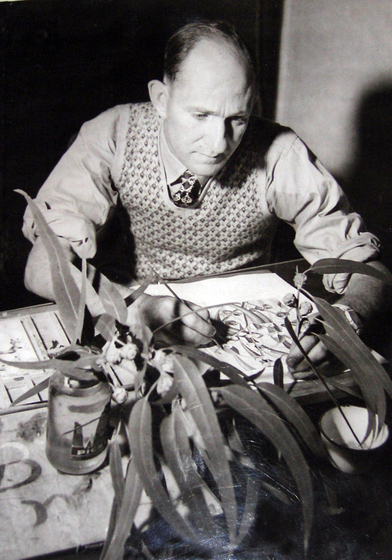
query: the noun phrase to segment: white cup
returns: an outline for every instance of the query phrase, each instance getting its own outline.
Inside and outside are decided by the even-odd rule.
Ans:
[[[389,435],[389,428],[384,424],[380,430],[378,416],[375,417],[375,427],[366,435],[368,430],[369,416],[366,408],[355,406],[344,406],[340,408],[344,414],[344,418],[338,407],[329,410],[322,417],[319,424],[322,439],[328,452],[332,464],[341,471],[347,473],[359,473],[368,470],[380,456],[384,448]]]

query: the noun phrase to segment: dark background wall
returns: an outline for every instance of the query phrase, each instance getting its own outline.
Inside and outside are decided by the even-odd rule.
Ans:
[[[198,18],[224,19],[233,22],[254,53],[260,76],[260,93],[264,115],[274,118],[276,92],[280,28],[283,0],[133,0],[32,0],[0,3],[0,60],[2,81],[0,87],[1,142],[0,147],[0,309],[8,309],[37,303],[41,301],[24,289],[23,272],[30,245],[20,233],[25,205],[24,199],[13,189],[23,189],[33,197],[67,147],[68,142],[84,122],[110,107],[120,103],[147,100],[147,81],[161,77],[163,50],[166,39],[181,25]]]
[[[147,82],[153,78],[160,78],[164,43],[170,34],[181,25],[200,17],[225,19],[234,23],[249,45],[257,61],[262,112],[268,118],[274,118],[294,128],[339,180],[370,229],[379,235],[383,244],[386,263],[392,267],[392,159],[391,155],[392,125],[392,5],[390,0],[345,0],[192,0],[28,0],[15,2],[0,1],[0,310],[40,302],[23,288],[23,272],[30,245],[21,234],[24,199],[13,192],[17,187],[34,196],[83,122],[115,104],[147,100]],[[289,251],[292,236],[287,227],[276,243],[276,260],[297,255]]]

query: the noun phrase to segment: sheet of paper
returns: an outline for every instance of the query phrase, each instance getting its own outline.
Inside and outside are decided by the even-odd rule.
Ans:
[[[210,278],[187,282],[169,283],[170,288],[182,299],[188,300],[201,306],[216,306],[228,303],[235,303],[258,300],[267,294],[282,299],[286,293],[290,292],[294,293],[295,289],[275,273],[267,272],[255,272],[246,274],[242,273],[216,278]],[[155,284],[149,286],[145,293],[152,295],[172,295],[164,284]]]
[[[296,289],[274,273],[266,272],[255,272],[194,281],[168,284],[174,292],[180,298],[208,308],[217,330],[216,339],[218,343],[202,350],[217,358],[236,367],[248,375],[259,375],[258,381],[273,382],[273,371],[276,360],[281,359],[284,370],[284,383],[289,384],[294,380],[285,363],[292,341],[285,325],[286,316],[296,330],[297,316],[296,310],[287,306],[282,299],[287,294],[296,294]],[[164,284],[150,285],[147,291],[150,295],[172,295]],[[312,312],[316,309],[310,304],[308,311]],[[301,300],[310,303],[306,297],[301,295]]]
[[[49,306],[47,311],[31,312],[27,309],[25,313],[8,316],[7,312],[2,313],[0,317],[0,358],[9,362],[34,362],[40,360],[47,360],[50,355],[68,344],[65,332],[61,325],[59,315]],[[26,367],[21,368],[0,362],[0,409],[8,408],[12,402],[34,386],[38,384],[51,374],[53,370],[37,370]],[[47,391],[45,390],[25,400],[25,404],[41,403],[47,399]]]

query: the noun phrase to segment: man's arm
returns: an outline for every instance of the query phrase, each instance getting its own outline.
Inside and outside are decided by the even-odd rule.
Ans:
[[[179,343],[184,342],[197,346],[209,343],[216,331],[209,321],[209,314],[207,310],[203,310],[197,306],[188,302],[184,303],[173,297],[156,297],[142,294],[135,303],[128,308],[128,322],[132,322],[137,314],[152,331],[159,329],[156,339],[170,343]],[[29,255],[25,271],[25,284],[27,289],[48,300],[54,300],[53,286],[48,255],[42,240],[38,238],[33,246]],[[91,316],[97,316],[105,312],[100,302],[95,300],[88,300],[87,302]],[[73,262],[76,257],[67,240],[59,238],[61,244],[69,261]]]
[[[374,349],[382,352],[383,346],[388,339],[392,313],[392,289],[381,281],[369,276],[358,274],[353,274],[343,296],[339,299],[338,303],[347,306],[355,311],[359,316],[363,324],[363,331],[361,338]],[[316,335],[306,332],[301,339],[302,345],[315,365],[319,365],[327,361],[330,354],[323,344],[319,341]],[[293,345],[290,351],[287,363],[292,372],[300,372],[308,370],[309,368],[297,346]],[[387,268],[379,261],[372,261],[367,264],[389,275]]]
[[[304,258],[310,263],[325,258],[338,258],[369,263],[380,270],[385,271],[385,267],[379,262],[379,243],[376,237],[366,230],[362,218],[352,210],[346,197],[336,181],[332,176],[299,138],[291,135],[281,136],[280,143],[291,138],[291,144],[277,154],[270,149],[267,171],[271,178],[268,193],[268,204],[277,217],[292,225],[295,230],[295,245]],[[367,276],[339,274],[324,275],[324,284],[329,291],[344,294],[339,302],[353,309],[361,318],[365,328],[362,338],[372,347],[377,337],[370,337],[374,326],[387,317],[387,312],[392,309],[390,291],[382,282]],[[316,365],[328,361],[328,352],[315,335],[308,332],[302,336],[302,345]],[[289,368],[294,372],[305,371],[309,369],[297,347],[292,346],[288,359]],[[315,332],[321,328],[318,322],[309,328]]]
[[[45,299],[53,301],[54,299],[49,258],[44,244],[40,238],[37,238],[29,254],[25,270],[24,282],[27,289]],[[70,247],[70,243],[66,239],[58,238],[64,250],[66,256],[68,257],[70,262],[73,262],[75,256]]]

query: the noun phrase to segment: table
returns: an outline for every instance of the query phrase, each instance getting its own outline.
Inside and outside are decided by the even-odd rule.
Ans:
[[[19,560],[23,558],[31,558],[44,554],[53,554],[58,551],[71,550],[86,555],[92,550],[95,555],[96,543],[102,543],[106,533],[113,496],[110,472],[107,467],[95,473],[74,477],[61,474],[47,461],[45,454],[47,407],[47,389],[26,400],[26,404],[4,410],[14,400],[24,392],[50,375],[51,371],[19,370],[1,364],[0,406],[3,410],[0,420],[0,494],[2,501],[0,512],[0,559],[5,560]],[[13,353],[3,357],[27,360],[47,359],[53,346],[59,347],[68,345],[69,341],[59,318],[56,305],[46,304],[35,307],[0,313],[0,341],[11,346]],[[146,500],[147,514],[141,506],[139,516],[144,519],[150,510],[149,501]],[[125,386],[128,380],[123,377],[122,381]]]
[[[100,544],[106,533],[113,494],[108,466],[97,473],[75,477],[59,474],[47,461],[44,453],[46,412],[44,395],[40,395],[39,402],[31,402],[20,411],[0,417],[1,442],[0,447],[0,491],[3,500],[0,515],[1,560],[19,560],[45,554],[54,559],[54,551],[62,551],[60,558],[98,558]],[[328,465],[314,464],[317,508],[316,523],[309,553],[309,560],[340,559],[372,560],[378,557],[383,559],[392,558],[389,524],[392,520],[392,496],[385,490],[391,487],[392,477],[389,467],[390,446],[382,462],[370,474],[351,477],[338,472]],[[263,513],[239,558],[279,558],[299,560],[302,548],[301,535],[298,523],[300,517],[279,502],[263,495],[262,499]],[[293,389],[298,399],[307,405],[309,412],[316,419],[325,405],[325,396],[316,381],[308,381]],[[8,312],[7,317],[20,317],[26,325],[39,324],[39,317],[46,313],[56,316],[56,306],[47,305],[36,308]],[[292,279],[297,266],[304,267],[304,262],[300,260],[267,267],[288,281]],[[50,344],[26,327],[38,357],[43,357]],[[148,517],[150,505],[148,499],[144,497],[138,520]],[[280,467],[268,461],[269,476],[276,477]],[[262,443],[260,451],[260,462],[265,461],[270,452]],[[311,288],[312,293],[318,293],[321,288],[320,278],[311,279],[315,286]],[[327,485],[330,503],[325,500],[325,485]],[[12,387],[17,395],[21,387]],[[56,340],[62,332],[56,330]]]

